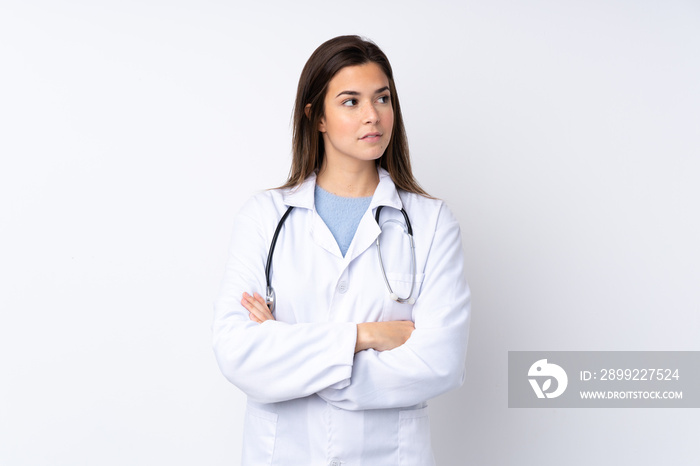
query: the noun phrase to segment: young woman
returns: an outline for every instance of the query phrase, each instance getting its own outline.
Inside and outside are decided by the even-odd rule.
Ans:
[[[459,225],[444,203],[427,195],[413,178],[399,102],[389,61],[377,45],[356,36],[340,36],[325,42],[313,53],[303,69],[298,86],[294,117],[293,160],[289,178],[283,187],[257,194],[243,207],[236,218],[227,268],[218,300],[214,325],[214,351],[223,374],[248,395],[244,432],[243,465],[433,465],[426,401],[462,384],[469,322],[469,290],[465,279]]]

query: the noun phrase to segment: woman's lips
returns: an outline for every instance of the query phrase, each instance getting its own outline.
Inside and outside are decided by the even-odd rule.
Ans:
[[[360,138],[361,140],[371,142],[375,142],[379,141],[381,137],[381,133],[373,132],[375,133],[369,133]]]

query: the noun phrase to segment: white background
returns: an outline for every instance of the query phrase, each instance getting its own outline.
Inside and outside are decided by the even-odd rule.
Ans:
[[[461,222],[474,303],[465,387],[431,402],[436,459],[440,465],[698,464],[700,409],[507,409],[507,351],[512,350],[700,350],[700,161],[700,3],[675,0],[415,2],[399,1],[311,2],[119,1],[2,1],[0,12],[0,465],[236,465],[239,457],[244,396],[220,375],[210,348],[212,305],[222,276],[233,215],[250,194],[283,183],[290,163],[290,121],[297,80],[305,60],[320,43],[339,34],[357,33],[375,40],[392,60],[418,179],[430,193],[446,200]]]

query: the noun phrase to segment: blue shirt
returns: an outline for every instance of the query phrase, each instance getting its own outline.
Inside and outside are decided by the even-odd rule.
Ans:
[[[333,235],[343,255],[345,255],[351,243],[361,219],[369,207],[372,197],[341,197],[328,192],[316,184],[314,195],[316,211],[326,224]]]

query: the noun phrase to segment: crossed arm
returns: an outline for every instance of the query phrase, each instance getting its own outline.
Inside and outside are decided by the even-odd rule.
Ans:
[[[393,349],[404,344],[411,335],[415,328],[414,323],[410,321],[388,321],[384,322],[368,322],[357,324],[357,336],[355,348],[355,353],[368,349],[373,349],[377,351],[384,351]],[[252,296],[244,292],[242,298],[241,303],[249,312],[249,318],[253,321],[259,323],[269,320],[275,320],[274,317],[267,306],[263,297],[257,293]]]

